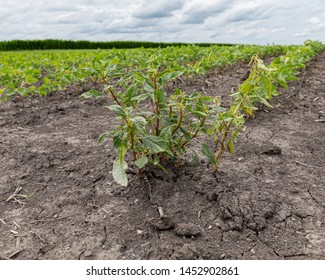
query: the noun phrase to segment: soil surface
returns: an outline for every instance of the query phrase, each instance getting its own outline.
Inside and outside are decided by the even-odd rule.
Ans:
[[[199,166],[185,160],[180,166],[168,166],[169,174],[152,168],[142,177],[129,172],[130,185],[125,189],[113,181],[111,171],[115,153],[109,141],[101,145],[96,143],[98,135],[114,126],[115,121],[111,112],[104,107],[109,101],[104,99],[92,100],[81,100],[75,95],[64,96],[57,94],[31,102],[17,100],[0,104],[0,259],[13,259],[325,259],[325,82],[325,53],[315,58],[300,75],[300,80],[290,84],[289,90],[272,101],[273,109],[261,108],[252,119],[247,120],[247,129],[241,135],[236,147],[235,155],[224,155],[218,175],[212,175],[210,166],[203,157]],[[247,74],[248,64],[241,63],[222,70],[209,73],[179,86],[189,91],[200,90],[212,95],[229,95]]]

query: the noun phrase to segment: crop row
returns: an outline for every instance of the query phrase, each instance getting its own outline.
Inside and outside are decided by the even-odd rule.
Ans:
[[[161,69],[169,69],[173,71],[182,71],[185,75],[190,76],[196,74],[200,74],[212,68],[222,67],[226,65],[232,64],[240,60],[245,61],[249,60],[251,56],[257,53],[262,57],[267,56],[276,56],[296,47],[292,46],[245,46],[241,45],[235,46],[218,46],[202,47],[192,45],[186,46],[149,49],[140,48],[140,49],[91,50],[61,51],[34,51],[12,52],[0,52],[0,99],[8,99],[17,95],[23,97],[35,95],[40,96],[45,96],[52,92],[64,92],[69,85],[73,85],[77,87],[81,87],[90,81],[104,82],[109,76],[111,66],[116,65],[123,74],[127,74],[136,71],[146,72],[149,69],[157,68]]]

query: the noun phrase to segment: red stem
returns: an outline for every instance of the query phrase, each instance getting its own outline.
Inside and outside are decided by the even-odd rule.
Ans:
[[[118,100],[113,91],[110,87],[109,90],[109,91],[111,95],[114,100],[119,106],[123,107],[123,104]]]

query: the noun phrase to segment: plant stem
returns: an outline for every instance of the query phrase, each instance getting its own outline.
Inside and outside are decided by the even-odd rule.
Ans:
[[[182,122],[183,116],[183,109],[181,106],[180,110],[180,114],[177,126],[175,128],[172,132],[173,135],[180,127]]]
[[[216,162],[214,166],[214,172],[216,172],[218,170],[220,161],[222,155],[226,149],[225,146],[225,142],[229,133],[231,125],[232,125],[233,121],[232,119],[226,126],[226,128],[222,135],[221,141],[219,141],[220,145],[220,148],[216,151],[215,156],[215,160]]]
[[[160,135],[159,134],[159,128],[160,120],[158,114],[157,116],[156,125],[155,130],[156,128],[156,136]]]
[[[130,132],[131,144],[131,148],[134,162],[136,159],[136,154],[134,150],[135,143],[135,139],[134,134],[132,128],[129,124],[129,123],[128,121],[128,125]]]
[[[235,108],[232,113],[233,118],[228,122],[223,130],[222,136],[221,140],[217,140],[220,144],[220,148],[216,151],[215,156],[215,160],[216,162],[214,166],[214,172],[216,172],[218,170],[220,161],[222,155],[226,149],[226,147],[225,143],[227,139],[227,137],[230,131],[230,129],[233,123],[233,121],[236,115],[240,112],[245,99],[245,96],[242,97],[242,98]]]
[[[114,91],[110,88],[109,87],[109,91],[111,95],[114,100],[119,106],[123,107],[123,104],[119,101],[114,93]]]

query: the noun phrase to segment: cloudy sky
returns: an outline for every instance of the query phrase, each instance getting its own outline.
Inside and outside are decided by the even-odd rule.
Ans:
[[[299,44],[308,39],[313,39],[325,42],[325,0],[179,0],[22,0],[0,0],[0,40],[23,39],[42,39],[51,38],[98,41],[125,40],[202,42],[277,44]]]

